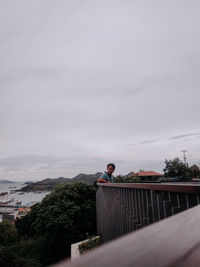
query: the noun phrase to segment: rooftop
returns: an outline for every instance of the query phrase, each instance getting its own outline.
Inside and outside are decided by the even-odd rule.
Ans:
[[[142,172],[137,172],[137,175],[140,176],[162,176],[164,175],[157,172],[151,171],[140,171]]]

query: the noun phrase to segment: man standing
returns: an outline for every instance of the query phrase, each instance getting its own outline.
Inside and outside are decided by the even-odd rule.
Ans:
[[[114,183],[114,181],[112,173],[113,173],[115,169],[115,165],[113,163],[109,163],[107,166],[107,171],[102,174],[98,180],[98,182],[103,183]]]

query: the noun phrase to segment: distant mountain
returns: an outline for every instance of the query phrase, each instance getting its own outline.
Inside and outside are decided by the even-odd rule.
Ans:
[[[15,183],[13,181],[5,180],[0,180],[0,183]]]
[[[56,186],[59,184],[65,183],[80,182],[84,182],[89,184],[93,184],[99,178],[102,173],[100,172],[95,173],[97,174],[82,174],[84,173],[79,174],[73,178],[66,178],[62,177],[56,178],[47,178],[38,182],[32,183],[29,184],[23,187],[20,191],[30,192],[39,191],[50,191]]]
[[[47,184],[51,183],[49,184],[55,184],[53,183],[58,184],[63,183],[70,182],[73,180],[69,178],[60,177],[58,178],[47,178],[41,181],[37,182],[39,184]]]
[[[89,184],[93,184],[94,182],[98,180],[99,177],[101,176],[102,172],[98,172],[94,174],[82,174],[84,173],[79,174],[73,178],[71,179],[74,181],[80,181],[85,182]]]

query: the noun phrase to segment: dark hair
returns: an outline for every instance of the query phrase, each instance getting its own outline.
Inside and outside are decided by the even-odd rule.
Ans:
[[[116,167],[114,163],[108,163],[107,166],[107,170],[109,166],[112,166],[115,170]]]

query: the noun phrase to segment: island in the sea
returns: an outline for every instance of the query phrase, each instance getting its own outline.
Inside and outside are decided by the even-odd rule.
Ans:
[[[62,177],[56,178],[47,178],[43,180],[36,182],[27,184],[27,185],[23,187],[18,191],[29,192],[37,192],[50,191],[55,188],[58,184],[68,183],[77,182],[84,182],[90,184],[94,184],[102,174],[101,172],[98,172],[94,174],[85,174],[81,173],[76,176],[73,178],[66,178]]]
[[[0,180],[0,183],[15,183],[13,181],[5,180]]]

